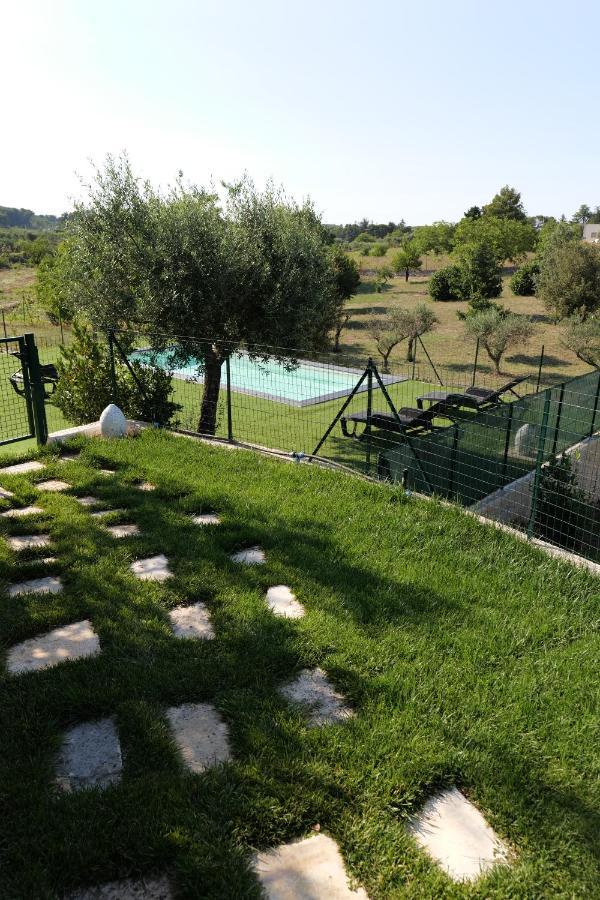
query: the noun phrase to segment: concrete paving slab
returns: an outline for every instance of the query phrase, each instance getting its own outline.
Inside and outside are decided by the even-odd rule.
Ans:
[[[206,606],[203,603],[199,602],[192,605],[183,605],[175,608],[169,612],[169,617],[174,635],[179,638],[206,639],[210,639],[214,638],[214,631],[210,619],[210,615]]]
[[[9,672],[17,674],[22,672],[38,670],[53,666],[67,660],[72,660],[97,655],[100,651],[99,640],[89,620],[83,620],[53,630],[47,633],[15,645],[9,649],[7,657],[7,667]]]
[[[198,514],[191,517],[193,523],[199,526],[214,525],[220,524],[220,518],[217,514],[211,513],[207,513],[203,514]]]
[[[36,484],[35,487],[39,490],[49,492],[61,492],[70,489],[71,485],[64,481],[56,479],[50,479]]]
[[[70,462],[75,461],[80,457],[80,453],[65,453],[58,458],[58,462],[62,464]]]
[[[154,878],[128,879],[110,882],[77,891],[68,895],[66,900],[174,900],[174,894],[169,879],[165,876]]]
[[[103,788],[116,783],[120,780],[122,769],[122,759],[120,743],[114,722],[110,717],[96,721],[82,723],[72,727],[65,732],[56,768],[56,783],[62,791],[71,792],[94,787]]]
[[[288,701],[306,708],[308,713],[308,723],[310,727],[315,727],[342,722],[353,717],[355,713],[347,704],[343,695],[337,692],[329,681],[325,672],[319,668],[302,670],[294,680],[280,689],[282,694]]]
[[[257,545],[238,551],[231,556],[231,561],[247,565],[257,565],[265,563],[266,557],[264,550]]]
[[[0,475],[18,475],[41,470],[47,467],[39,461],[28,461],[22,463],[16,464],[6,467],[0,469]]]
[[[157,488],[153,483],[147,482],[143,482],[137,485],[137,486],[140,491],[149,492],[153,491]]]
[[[7,518],[21,518],[44,513],[43,509],[34,505],[24,507],[9,509],[1,514],[2,517]]]
[[[350,888],[343,860],[336,842],[325,834],[319,834],[299,841],[279,846],[273,850],[258,854],[255,858],[254,869],[268,900],[368,900],[366,892],[360,887],[353,890]]]
[[[16,552],[20,552],[24,550],[47,547],[51,542],[50,535],[46,534],[38,534],[34,535],[24,535],[9,537],[7,539],[9,546]]]
[[[288,586],[284,585],[277,585],[268,589],[266,599],[268,605],[272,612],[277,616],[294,619],[300,618],[305,615],[304,607],[300,604]]]
[[[100,474],[106,477],[110,477],[116,475],[116,470],[107,468],[103,468],[99,470],[99,474]]]
[[[8,595],[12,597],[27,593],[48,594],[57,594],[63,592],[63,587],[60,577],[47,576],[24,581],[13,584],[8,587]]]
[[[189,770],[195,773],[200,773],[213,766],[229,760],[231,756],[228,728],[215,707],[209,704],[200,703],[196,704],[186,704],[168,709],[166,714],[176,743],[180,751],[184,763]]]
[[[124,538],[139,535],[140,531],[138,524],[120,524],[113,526],[107,526],[107,530],[115,539]]]
[[[106,509],[102,510],[94,511],[90,513],[91,517],[100,519],[109,515],[118,513],[122,514],[126,511],[122,509]]]
[[[85,507],[91,507],[96,505],[102,502],[97,498],[91,495],[80,497],[75,497],[76,502]]]
[[[0,499],[10,499],[14,497],[13,493],[1,487],[0,488]]]
[[[449,788],[429,798],[420,813],[409,822],[408,829],[419,845],[456,881],[474,880],[497,864],[509,862],[509,850],[488,824],[478,809],[466,799],[457,788]]]
[[[171,577],[173,573],[169,570],[167,558],[163,553],[149,558],[138,560],[131,564],[131,569],[136,576],[142,580],[158,581],[161,582],[166,580]]]

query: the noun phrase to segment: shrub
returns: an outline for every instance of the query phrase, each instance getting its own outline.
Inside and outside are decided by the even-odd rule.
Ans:
[[[535,294],[536,286],[536,280],[540,270],[539,264],[535,261],[532,261],[523,265],[515,272],[510,281],[510,287],[513,293],[518,296],[531,296]]]
[[[371,247],[369,256],[370,255],[374,257],[382,257],[386,255],[387,247],[385,244],[380,243],[376,243]]]
[[[437,271],[430,277],[428,288],[430,297],[435,301],[454,301],[463,299],[462,272],[459,266],[451,265]]]
[[[461,272],[461,283],[463,287],[463,299],[484,298],[494,298],[500,296],[502,289],[502,271],[491,244],[485,241],[463,245],[456,250],[457,262]]]
[[[100,342],[89,327],[75,323],[73,327],[74,341],[69,347],[61,347],[60,356],[57,364],[59,379],[54,398],[55,404],[72,423],[83,424],[97,420],[105,407],[113,401],[111,369],[107,345]],[[181,407],[169,400],[172,378],[171,373],[163,370],[144,367],[139,361],[132,361],[130,365],[136,377],[135,379],[125,364],[117,360],[115,353],[116,401],[127,417],[167,425]]]
[[[539,536],[566,549],[597,557],[600,552],[600,506],[592,501],[577,485],[571,457],[566,454],[562,454],[549,462],[542,470],[535,519],[535,532]]]

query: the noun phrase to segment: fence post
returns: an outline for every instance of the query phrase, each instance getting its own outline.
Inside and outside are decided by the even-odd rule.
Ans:
[[[594,404],[592,414],[591,424],[589,436],[591,437],[594,433],[595,425],[596,413],[597,413],[600,395],[600,370],[597,377],[598,378]]]
[[[477,370],[478,360],[479,344],[480,342],[478,337],[476,343],[474,363],[472,377],[472,386],[476,385],[475,384]]]
[[[366,438],[366,469],[368,475],[371,465],[371,436],[372,428],[371,424],[372,412],[373,371],[373,359],[369,357],[367,364],[367,411],[365,432]]]
[[[506,478],[507,461],[510,442],[511,431],[512,427],[513,407],[512,402],[509,406],[509,411],[508,416],[503,460],[502,473],[502,481],[504,482]]]
[[[448,486],[448,495],[451,500],[454,490],[454,485],[456,465],[456,460],[458,445],[459,431],[459,427],[458,423],[454,423],[452,427],[454,428],[451,456],[451,462]]]
[[[225,359],[226,375],[226,394],[227,416],[228,441],[233,442],[232,414],[231,395],[230,358],[228,354]]]
[[[562,411],[563,404],[563,400],[565,389],[565,383],[563,382],[560,388],[556,421],[554,430],[554,434],[552,448],[552,457],[555,454],[558,440],[559,429]]]
[[[107,333],[109,353],[109,359],[111,383],[111,401],[116,404],[118,401],[115,364],[114,353],[114,333],[112,329],[108,329]]]
[[[46,445],[48,435],[45,405],[45,397],[38,352],[33,333],[26,333],[24,337],[26,352],[26,359],[24,363],[28,368],[31,391],[36,438],[38,445]]]
[[[538,369],[538,373],[536,389],[536,393],[539,392],[541,380],[541,376],[544,358],[544,349],[546,348],[542,345],[541,349],[539,365]]]
[[[541,470],[543,462],[547,429],[549,416],[551,391],[547,390],[545,398],[542,421],[540,431],[533,488],[530,515],[528,523],[527,534],[529,539],[533,538],[541,475]]]
[[[412,379],[410,380],[414,381],[415,379],[416,353],[417,347],[417,339],[415,338],[413,346],[412,372]]]

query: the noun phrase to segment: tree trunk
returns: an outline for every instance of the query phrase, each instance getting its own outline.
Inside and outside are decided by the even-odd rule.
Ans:
[[[205,357],[204,380],[204,386],[198,430],[201,434],[215,435],[221,376],[221,369],[223,358],[214,345],[211,349],[207,350]]]
[[[409,268],[406,268],[405,273],[405,281],[408,282],[409,280]]]
[[[388,373],[389,371],[389,356],[391,352],[391,348],[386,354],[382,353],[383,363],[383,364],[382,368],[384,373]]]
[[[414,358],[414,346],[415,338],[408,338],[407,352],[407,356],[406,358],[407,362],[412,362]]]

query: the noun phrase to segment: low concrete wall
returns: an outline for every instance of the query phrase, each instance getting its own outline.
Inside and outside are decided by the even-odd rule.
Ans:
[[[489,495],[471,507],[473,512],[501,523],[523,525],[528,523],[531,512],[532,494],[535,472],[533,471]],[[573,469],[577,484],[594,503],[600,500],[600,432],[564,451],[572,458]]]
[[[78,426],[74,426],[58,431],[53,432],[48,435],[48,444],[61,443],[77,436],[92,437],[101,437],[100,421]],[[127,420],[127,427],[126,436],[133,436],[138,433],[144,428],[151,427],[147,423],[131,420]]]

